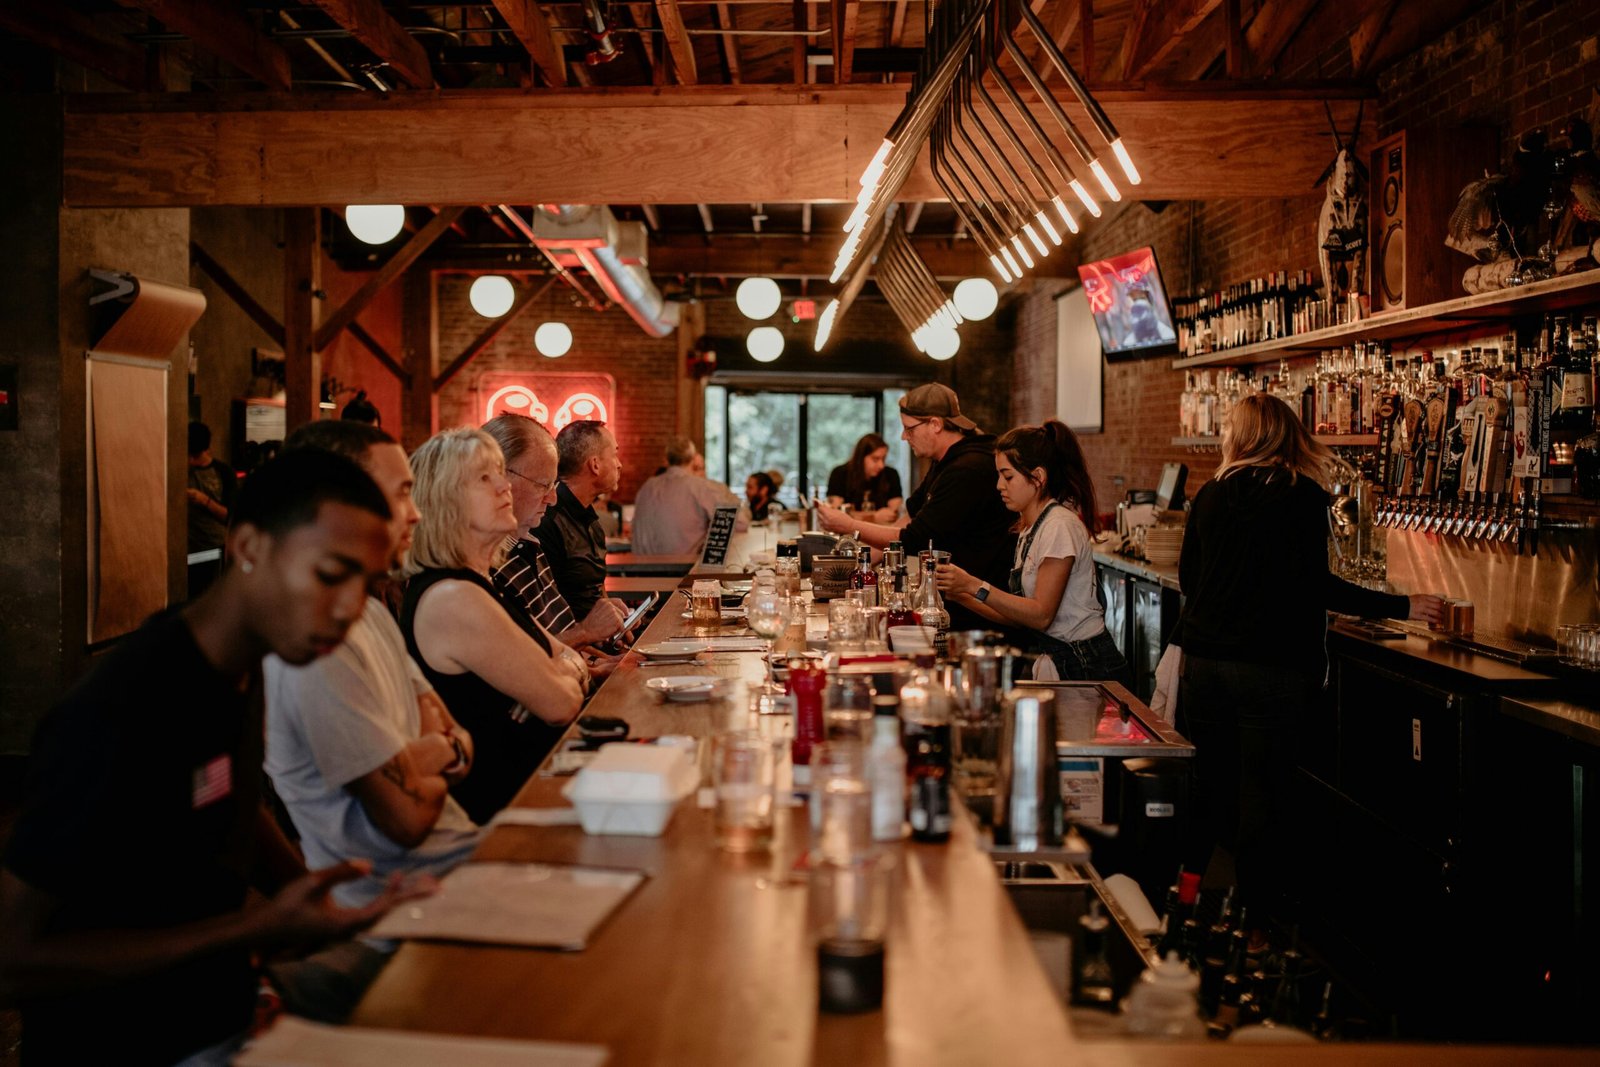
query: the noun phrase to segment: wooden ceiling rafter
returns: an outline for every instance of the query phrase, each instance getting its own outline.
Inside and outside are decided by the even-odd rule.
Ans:
[[[236,6],[216,3],[211,0],[117,0],[122,6],[141,11],[158,20],[168,28],[189,37],[197,47],[220,58],[276,91],[289,91],[292,83],[290,56],[245,17]]]
[[[809,5],[803,0],[792,0],[791,9],[791,20],[794,33],[791,46],[791,60],[793,71],[793,82],[798,85],[805,84],[808,80],[808,39],[802,31],[807,30]]]
[[[636,39],[654,83],[658,62],[655,49],[653,45],[654,35],[649,32],[655,25],[655,11],[653,3],[630,3],[626,5],[635,29],[641,30]]]
[[[1398,0],[1386,0],[1359,21],[1349,34],[1349,43],[1353,72],[1359,77],[1368,71],[1377,46],[1387,32],[1398,5]]]
[[[550,22],[535,0],[491,0],[507,26],[529,55],[550,86],[565,88],[569,83],[567,65],[561,47],[556,43]]]
[[[698,83],[699,78],[692,39],[687,32],[678,0],[655,0],[656,11],[672,62],[674,76],[679,85],[693,85]]]
[[[414,234],[350,297],[317,325],[313,339],[313,349],[319,351],[324,349],[367,308],[380,292],[404,273],[438,238],[451,229],[466,210],[465,206],[448,206],[440,209],[430,221]]]
[[[1434,0],[1427,4],[1401,4],[1393,10],[1385,32],[1375,40],[1364,59],[1362,68],[1357,71],[1358,75],[1378,70],[1435,39],[1483,4],[1481,0]]]
[[[1053,4],[1049,5],[1040,17],[1052,41],[1064,56],[1072,37],[1077,31],[1082,21],[1083,9],[1076,0],[1058,0]],[[1048,82],[1055,69],[1043,45],[1029,37],[1030,46],[1026,51],[1037,74]]]
[[[832,31],[834,66],[834,80],[836,84],[846,84],[852,81],[854,70],[854,58],[860,19],[860,0],[832,0]]]
[[[427,53],[411,34],[383,6],[380,0],[307,0],[350,34],[413,89],[433,89],[436,84]]]
[[[1134,81],[1147,77],[1172,51],[1186,35],[1198,28],[1218,6],[1221,0],[1136,0],[1133,15],[1120,53],[1125,80]]]
[[[153,79],[145,51],[105,35],[93,19],[65,7],[46,13],[33,0],[3,0],[0,4],[0,29],[58,54],[68,60],[103,76],[118,86],[136,92],[158,90],[162,87]]]
[[[740,84],[743,80],[740,64],[737,34],[725,33],[720,36],[724,66],[728,84]],[[714,4],[714,10],[717,29],[732,30],[736,29],[736,22],[731,6],[724,2]]]

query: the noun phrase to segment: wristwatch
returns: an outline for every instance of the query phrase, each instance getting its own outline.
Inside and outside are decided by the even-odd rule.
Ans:
[[[985,603],[990,595],[991,588],[987,582],[981,583],[974,595],[974,599],[980,603]]]
[[[442,773],[453,773],[464,768],[468,761],[466,750],[460,739],[452,732],[447,731],[445,735],[455,753],[455,761],[450,765],[444,768]]]

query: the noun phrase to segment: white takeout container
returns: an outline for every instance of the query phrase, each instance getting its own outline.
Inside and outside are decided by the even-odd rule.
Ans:
[[[676,805],[698,785],[698,775],[691,751],[680,747],[619,742],[602,746],[592,761],[563,789],[563,794],[575,805],[585,833],[600,835],[660,836],[669,821]]]

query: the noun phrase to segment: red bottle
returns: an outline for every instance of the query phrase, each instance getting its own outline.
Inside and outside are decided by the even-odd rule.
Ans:
[[[787,690],[795,704],[795,735],[792,746],[793,764],[808,766],[813,746],[827,740],[822,707],[823,694],[826,681],[826,673],[822,666],[808,661],[805,665],[793,664],[788,671]]]

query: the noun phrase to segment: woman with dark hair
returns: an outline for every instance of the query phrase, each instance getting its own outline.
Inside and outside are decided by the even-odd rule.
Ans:
[[[346,404],[340,415],[341,420],[353,421],[375,426],[381,427],[381,414],[377,408],[369,399],[365,390],[360,390],[355,397]]]
[[[1201,822],[1186,867],[1203,871],[1215,844],[1233,853],[1241,898],[1270,912],[1283,903],[1294,878],[1292,816],[1295,723],[1305,707],[1318,700],[1327,676],[1325,640],[1328,610],[1364,616],[1436,620],[1442,603],[1438,597],[1390,595],[1361,588],[1332,575],[1328,570],[1329,495],[1322,485],[1330,453],[1307,433],[1296,413],[1278,397],[1253,393],[1233,407],[1224,431],[1219,468],[1194,497],[1178,568],[1185,602],[1173,639],[1184,651],[1177,702],[1178,727],[1196,745],[1195,766]]]
[[[777,484],[768,472],[758,471],[749,476],[745,485],[747,503],[752,521],[763,521],[767,519],[777,492]]]
[[[827,495],[829,502],[837,506],[849,505],[867,508],[858,516],[866,521],[878,523],[892,523],[898,518],[903,500],[902,484],[898,472],[887,465],[888,443],[876,433],[868,433],[858,441],[848,462],[833,469],[828,480]]]
[[[1007,590],[996,589],[952,564],[937,568],[937,586],[948,598],[994,622],[1030,631],[1030,649],[1049,659],[1057,678],[1115,680],[1131,688],[1131,671],[1107,629],[1096,593],[1090,540],[1096,527],[1095,493],[1078,440],[1069,428],[1055,419],[1038,426],[1020,426],[1009,431],[996,441],[997,488],[1006,507],[1017,514],[1018,543]],[[1049,674],[1036,662],[1036,676]]]

